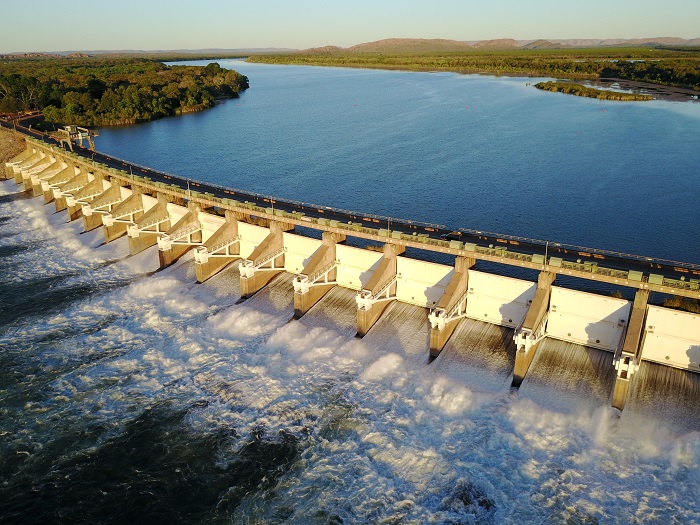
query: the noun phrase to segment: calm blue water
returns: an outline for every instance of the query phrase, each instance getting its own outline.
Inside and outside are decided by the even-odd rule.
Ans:
[[[609,356],[551,340],[541,348],[521,389],[511,390],[512,359],[500,328],[464,320],[439,358],[427,365],[428,325],[425,309],[394,303],[367,336],[357,340],[354,292],[337,288],[301,319],[293,321],[292,277],[285,276],[241,304],[238,271],[234,266],[198,286],[191,254],[159,273],[155,247],[130,258],[126,238],[103,246],[102,232],[81,233],[83,226],[36,199],[21,198],[13,181],[0,183],[0,509],[1,524],[407,524],[700,524],[700,418],[697,376],[645,364],[622,416],[609,405],[610,366],[601,373],[589,361],[609,362]],[[387,214],[697,261],[698,232],[692,229],[696,214],[699,106],[660,103],[614,105],[538,92],[524,85],[527,80],[235,64],[252,79],[249,92],[210,111],[124,129],[100,130],[99,149],[181,175],[288,197]]]
[[[239,61],[221,61],[222,66],[236,69],[250,77],[251,87],[239,100],[226,101],[213,110],[122,129],[102,129],[97,145],[100,150],[176,174],[282,197],[373,213],[690,262],[699,262],[700,231],[693,219],[698,210],[700,151],[700,104],[656,101],[644,103],[607,102],[539,91],[528,84],[533,80],[460,75],[248,64]]]

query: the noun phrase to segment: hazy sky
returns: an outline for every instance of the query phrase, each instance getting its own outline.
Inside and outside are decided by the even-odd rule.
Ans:
[[[102,0],[26,0],[18,1],[0,0],[0,52],[27,51],[52,51],[102,49],[180,49],[284,47],[301,49],[326,45],[347,46],[392,37],[474,40],[501,38],[529,39],[544,38],[632,38],[666,36],[700,38],[700,1],[696,0],[436,0],[429,1],[367,0],[338,1],[306,0],[196,0],[118,0],[109,2]]]

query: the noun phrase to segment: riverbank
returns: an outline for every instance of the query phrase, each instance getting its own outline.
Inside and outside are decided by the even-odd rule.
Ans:
[[[71,124],[88,127],[122,125],[152,121],[160,118],[212,107],[218,100],[235,98],[249,86],[247,77],[234,71],[222,68],[215,62],[196,66],[166,65],[157,61],[140,58],[91,57],[87,58],[45,58],[40,60],[16,59],[4,61],[0,70],[0,76],[13,78],[12,92],[0,93],[0,112],[10,115],[32,110],[41,111],[48,123]]]
[[[459,53],[433,53],[413,54],[374,52],[351,52],[347,50],[321,50],[281,55],[262,55],[247,57],[249,62],[285,65],[298,65],[425,72],[452,72],[462,74],[475,74],[511,77],[540,78],[544,80],[577,81],[585,85],[598,85],[609,87],[619,83],[622,89],[630,89],[635,93],[651,95],[654,99],[680,101],[696,101],[700,95],[700,67],[697,60],[672,50],[658,50],[605,48],[601,49],[539,50],[488,50]]]

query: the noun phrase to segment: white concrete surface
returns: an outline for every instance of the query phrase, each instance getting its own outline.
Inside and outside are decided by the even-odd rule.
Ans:
[[[698,372],[700,371],[700,315],[656,306],[648,306],[642,350],[642,359],[680,368],[692,370]]]
[[[241,237],[240,246],[240,254],[242,258],[247,258],[255,249],[267,236],[270,230],[260,226],[254,225],[239,221],[238,226],[239,236]]]
[[[295,274],[301,273],[311,257],[319,248],[322,244],[321,240],[306,237],[288,232],[283,232],[285,255],[285,271]]]
[[[536,283],[477,271],[469,270],[468,294],[466,316],[481,321],[508,327],[516,327],[524,318],[535,293]]]
[[[450,266],[416,260],[400,256],[397,259],[397,274],[398,278],[397,291],[397,297],[400,301],[423,307],[431,307],[439,301],[454,272],[454,267]]]
[[[616,351],[622,336],[626,331],[630,316],[631,302],[626,300],[562,288],[553,286],[552,290],[546,336],[578,344],[610,351]]]
[[[355,290],[361,290],[363,285],[366,284],[382,257],[382,253],[338,244],[336,247],[336,259],[339,264],[337,268],[337,282],[341,286]]]

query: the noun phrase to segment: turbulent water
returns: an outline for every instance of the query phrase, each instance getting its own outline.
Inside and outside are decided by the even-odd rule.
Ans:
[[[130,258],[125,238],[103,246],[101,232],[81,234],[81,221],[73,223],[39,199],[18,199],[14,182],[0,183],[0,452],[0,523],[171,523],[294,524],[385,523],[390,524],[700,523],[700,439],[697,422],[667,417],[658,399],[676,400],[689,414],[697,413],[697,376],[644,365],[623,417],[609,407],[609,354],[547,340],[519,392],[509,388],[514,354],[510,331],[465,319],[441,355],[430,364],[427,359],[428,325],[425,309],[394,303],[364,339],[356,339],[354,293],[336,288],[300,320],[293,320],[291,280],[283,275],[248,301],[240,302],[238,271],[234,265],[204,284],[195,284],[194,263],[190,256],[158,273],[156,248]]]

